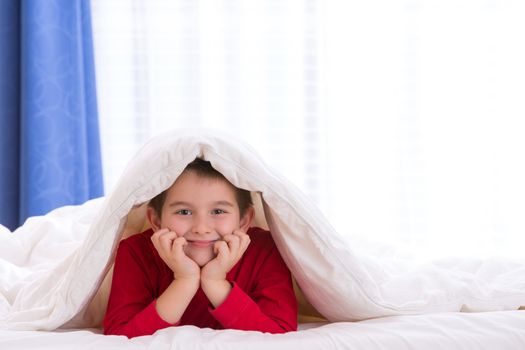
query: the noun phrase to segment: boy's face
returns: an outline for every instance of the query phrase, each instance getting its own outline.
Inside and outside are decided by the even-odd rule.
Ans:
[[[246,231],[252,218],[245,214],[245,218],[241,218],[233,186],[222,179],[211,179],[199,176],[192,171],[185,171],[168,190],[162,210],[160,221],[155,215],[151,225],[156,229],[166,228],[185,238],[188,243],[184,248],[186,255],[192,259],[200,266],[204,266],[217,255],[214,252],[214,243],[228,234],[232,234],[234,230],[240,228]]]

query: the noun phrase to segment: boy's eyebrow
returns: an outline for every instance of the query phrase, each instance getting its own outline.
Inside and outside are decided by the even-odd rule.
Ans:
[[[190,206],[190,203],[182,201],[176,201],[171,203],[170,202],[169,207],[182,206]]]
[[[192,205],[191,204],[187,202],[183,201],[176,201],[172,202],[168,205],[169,207],[184,206],[188,207]],[[217,201],[213,202],[214,205],[223,206],[234,207],[234,203],[233,205],[231,202],[224,200],[219,200],[221,201]]]
[[[233,205],[232,203],[228,201],[222,200],[223,201],[218,201],[214,202],[215,205],[224,206],[234,207],[234,203]]]

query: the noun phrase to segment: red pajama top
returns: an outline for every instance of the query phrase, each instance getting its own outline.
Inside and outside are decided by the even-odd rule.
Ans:
[[[150,239],[154,231],[149,230],[121,241],[116,254],[112,285],[106,314],[103,322],[104,334],[124,335],[130,338],[138,336],[153,334],[157,330],[172,326],[192,325],[204,328],[251,330],[274,333],[281,333],[297,330],[297,304],[289,271],[282,259],[268,231],[258,228],[251,228],[247,231],[251,241],[243,256],[227,275],[227,279],[233,286],[225,301],[215,309],[200,287],[177,324],[168,323],[159,316],[155,308],[156,298],[161,295],[173,280],[173,273],[159,256]]]

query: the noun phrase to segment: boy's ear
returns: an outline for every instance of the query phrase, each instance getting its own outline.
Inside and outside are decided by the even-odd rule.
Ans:
[[[253,220],[255,213],[253,206],[249,206],[246,210],[245,213],[241,219],[240,224],[240,229],[245,232],[249,229]]]
[[[160,219],[153,208],[149,206],[147,208],[146,216],[149,223],[151,227],[154,231],[158,231],[161,228]]]

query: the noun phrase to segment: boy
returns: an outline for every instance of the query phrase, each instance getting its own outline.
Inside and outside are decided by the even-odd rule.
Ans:
[[[292,285],[290,273],[279,254],[269,232],[258,228],[249,228],[255,213],[249,192],[235,187],[206,161],[197,158],[189,164],[170,188],[151,200],[148,206],[147,217],[152,229],[121,241],[116,255],[113,279],[104,325],[104,333],[124,335],[131,337],[153,334],[157,330],[172,326],[192,325],[217,329],[225,328],[280,333],[297,330],[297,304]]]

